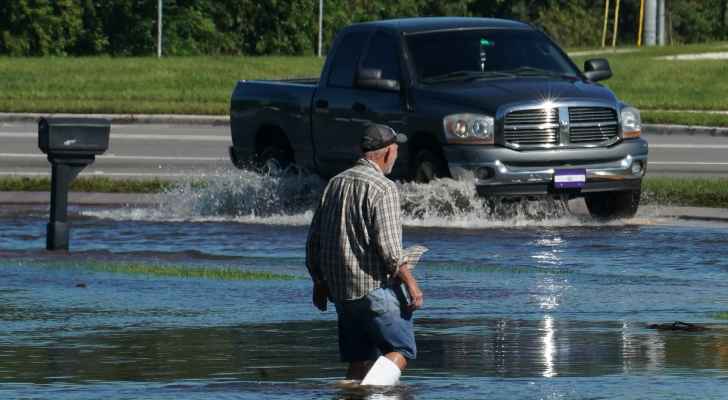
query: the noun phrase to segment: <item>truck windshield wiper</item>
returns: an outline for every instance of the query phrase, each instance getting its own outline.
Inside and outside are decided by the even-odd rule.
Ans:
[[[508,77],[513,77],[513,75],[507,72],[495,71],[471,71],[461,70],[439,75],[429,77],[422,80],[423,83],[434,83],[455,80],[471,81],[483,79],[488,79]]]
[[[544,69],[526,66],[517,68],[504,71],[505,72],[521,76],[544,76],[559,77],[569,79],[579,79],[574,75],[572,75]]]

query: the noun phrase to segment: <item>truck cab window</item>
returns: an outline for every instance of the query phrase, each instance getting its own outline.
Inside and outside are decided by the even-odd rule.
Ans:
[[[338,46],[333,60],[329,76],[328,85],[337,87],[348,88],[353,87],[354,76],[359,56],[364,46],[369,32],[352,32],[347,34],[341,41]]]
[[[400,52],[395,39],[391,36],[381,32],[377,32],[372,38],[367,52],[365,58],[361,64],[362,68],[378,69],[382,70],[382,79],[393,80],[400,80],[400,69],[399,56]]]

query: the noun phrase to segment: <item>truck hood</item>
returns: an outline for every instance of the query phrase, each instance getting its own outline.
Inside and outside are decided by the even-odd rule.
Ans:
[[[604,102],[616,105],[617,99],[610,90],[598,84],[577,80],[560,80],[526,77],[522,78],[492,80],[463,83],[452,83],[435,86],[421,86],[416,89],[415,98],[428,97],[437,102],[473,108],[494,115],[500,106],[531,102],[567,100],[572,101],[584,100]]]

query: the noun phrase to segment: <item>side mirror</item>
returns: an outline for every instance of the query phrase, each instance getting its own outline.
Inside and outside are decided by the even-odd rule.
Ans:
[[[608,62],[606,59],[591,59],[584,62],[584,74],[587,79],[594,82],[608,79],[612,76],[612,72]]]
[[[378,69],[374,69],[362,68],[364,69],[359,69],[356,81],[356,85],[361,88],[372,89],[396,92],[400,91],[400,85],[397,80],[383,79],[381,78],[382,70]]]

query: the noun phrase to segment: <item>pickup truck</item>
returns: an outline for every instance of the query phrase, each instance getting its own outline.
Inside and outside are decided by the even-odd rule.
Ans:
[[[318,80],[238,81],[231,96],[230,115],[232,145],[229,152],[232,163],[240,168],[272,164],[284,167],[293,163],[327,178],[349,167],[360,154],[359,141],[367,123],[383,123],[408,136],[408,144],[401,146],[391,178],[424,182],[447,177],[472,181],[480,195],[516,198],[543,196],[584,197],[590,213],[597,218],[633,217],[639,205],[641,183],[647,167],[648,144],[641,137],[640,111],[619,100],[609,89],[595,82],[612,77],[607,59],[586,60],[583,73],[547,34],[529,24],[503,19],[438,17],[398,19],[360,23],[349,26],[338,32]]]

